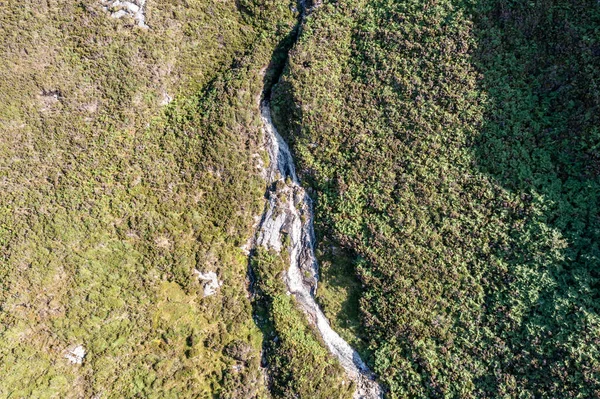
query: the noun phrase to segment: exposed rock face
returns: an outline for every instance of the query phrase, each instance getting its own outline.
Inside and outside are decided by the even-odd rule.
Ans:
[[[111,12],[111,17],[117,19],[129,16],[133,18],[138,26],[147,30],[148,27],[145,22],[145,10],[146,0],[134,0],[130,1],[110,0],[101,0],[104,10]]]
[[[222,285],[222,281],[219,281],[216,273],[211,271],[203,273],[196,269],[194,269],[194,273],[198,278],[200,280],[204,282],[203,286],[204,290],[203,292],[205,297],[214,295]]]
[[[160,102],[160,105],[163,106],[167,105],[172,102],[173,98],[167,93],[163,91],[162,94],[162,98]]]
[[[86,350],[85,349],[82,345],[79,345],[69,350],[65,357],[69,361],[74,364],[79,364],[79,365],[83,363],[83,360],[86,354]]]
[[[272,123],[269,102],[264,100],[261,104],[261,114],[264,126],[267,148],[271,161],[266,174],[269,182],[269,188],[267,193],[268,205],[257,233],[256,244],[280,252],[284,247],[283,243],[285,235],[290,255],[290,265],[286,273],[285,280],[289,292],[294,295],[298,305],[308,317],[310,323],[315,326],[329,350],[339,361],[349,377],[357,383],[357,389],[354,398],[374,399],[382,397],[382,390],[375,380],[373,374],[362,360],[357,352],[332,329],[328,321],[314,299],[314,294],[317,288],[318,266],[314,253],[314,239],[312,201],[300,185],[289,148]]]

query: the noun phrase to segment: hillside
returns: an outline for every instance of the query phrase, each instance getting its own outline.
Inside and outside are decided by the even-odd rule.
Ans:
[[[540,1],[525,3],[502,1],[355,1],[326,3],[314,13],[292,55],[284,80],[276,89],[276,122],[291,141],[304,180],[314,189],[317,228],[324,262],[320,300],[334,323],[362,347],[393,398],[414,397],[570,397],[587,398],[600,396],[598,277],[600,225],[598,205],[600,162],[599,146],[600,9],[595,1]],[[347,278],[355,270],[357,279]]]
[[[255,99],[262,90],[260,71],[269,63],[275,45],[296,21],[286,2],[147,2],[144,29],[131,14],[111,19],[121,6],[104,9],[100,2],[51,2],[34,6],[16,2],[0,3],[0,57],[3,67],[0,73],[0,203],[0,242],[3,257],[0,266],[0,397],[157,397],[250,398],[267,394],[260,366],[262,335],[254,323],[246,285],[247,257],[241,248],[250,237],[255,216],[262,211],[263,182],[255,171],[259,150],[260,118],[255,113]],[[214,295],[204,297],[204,282],[193,271],[214,272],[222,285]],[[82,365],[73,364],[65,357],[79,345],[86,351]]]
[[[74,3],[54,0],[38,3],[0,1],[0,327],[0,398],[229,398],[233,399],[526,398],[600,398],[600,3],[592,0],[404,0],[289,1],[269,0],[86,0]]]

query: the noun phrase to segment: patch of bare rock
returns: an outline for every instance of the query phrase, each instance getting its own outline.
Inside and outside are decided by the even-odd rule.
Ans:
[[[149,28],[146,23],[145,12],[146,0],[134,0],[130,1],[112,0],[101,0],[102,7],[105,11],[110,12],[110,16],[113,18],[118,19],[125,17],[129,17],[133,18],[137,25],[142,28],[147,29]]]

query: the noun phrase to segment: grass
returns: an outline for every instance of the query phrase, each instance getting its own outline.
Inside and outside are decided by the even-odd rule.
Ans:
[[[246,289],[247,259],[239,248],[251,234],[252,217],[262,211],[263,183],[254,171],[252,153],[259,152],[260,120],[255,99],[262,89],[260,71],[268,62],[281,33],[295,20],[286,4],[249,2],[214,2],[155,2],[148,5],[147,20],[151,30],[140,30],[129,21],[110,19],[95,2],[54,3],[37,7],[9,2],[0,5],[0,57],[4,66],[0,72],[0,192],[0,241],[2,257],[0,263],[0,396],[5,397],[202,397],[266,397],[260,366],[262,333],[255,327]],[[218,295],[202,298],[202,286],[193,276],[192,269],[215,271],[224,283]],[[81,344],[88,350],[82,366],[71,365],[64,357],[69,347]],[[166,94],[176,99],[167,106],[160,105]],[[244,355],[228,350],[234,344]]]
[[[254,287],[256,292],[255,303],[257,318],[265,337],[265,355],[269,366],[270,390],[273,397],[280,398],[298,397],[305,398],[351,398],[355,387],[345,376],[342,368],[330,354],[323,344],[315,335],[313,329],[307,324],[306,317],[295,305],[293,297],[287,293],[282,277],[289,260],[287,256],[259,248],[252,258],[252,267],[256,277]]]
[[[349,344],[360,352],[366,353],[366,347],[360,321],[360,307],[359,303],[362,285],[355,275],[356,263],[360,261],[332,242],[324,240],[320,242],[318,254],[320,277],[317,293],[317,301],[327,315],[329,315],[335,331],[339,333]]]

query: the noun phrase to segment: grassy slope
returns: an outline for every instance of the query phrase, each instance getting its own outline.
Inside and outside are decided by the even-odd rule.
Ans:
[[[305,315],[295,307],[293,297],[288,294],[282,276],[289,263],[288,257],[259,248],[252,258],[252,266],[255,276],[255,299],[256,317],[265,337],[265,356],[269,366],[269,375],[271,379],[270,393],[276,398],[299,398],[334,399],[351,398],[354,392],[354,386],[344,375],[344,371],[308,326]]]
[[[259,123],[255,99],[262,87],[258,71],[268,63],[279,34],[289,32],[294,18],[284,2],[167,2],[148,4],[147,20],[150,31],[139,30],[128,21],[110,19],[95,2],[53,2],[32,6],[12,2],[1,4],[0,55],[3,67],[0,71],[0,241],[2,257],[0,267],[0,397],[90,397],[97,393],[109,397],[210,397],[217,392],[223,397],[253,397],[264,390],[258,364],[261,335],[254,325],[245,288],[246,258],[238,248],[248,238],[253,215],[260,213],[263,184],[255,174],[251,155],[258,150]],[[192,268],[216,271],[225,284],[217,296],[202,299],[201,286],[192,276]],[[68,347],[83,343],[88,352],[83,366],[70,365],[63,356]],[[165,92],[177,99],[163,110],[159,104]],[[241,372],[232,371],[233,364],[244,364]]]
[[[600,396],[600,374],[598,297],[600,160],[598,131],[600,66],[598,62],[600,16],[596,2],[540,1],[524,4],[501,1],[389,1],[326,3],[312,16],[294,53],[284,82],[277,88],[277,124],[292,137],[305,180],[315,189],[322,254],[336,257],[328,241],[338,242],[355,254],[355,269],[361,280],[352,282],[342,275],[349,267],[325,267],[322,300],[334,323],[369,346],[375,370],[390,389],[390,397],[591,397]],[[355,297],[362,283],[362,330],[344,320],[351,316],[342,303]]]

